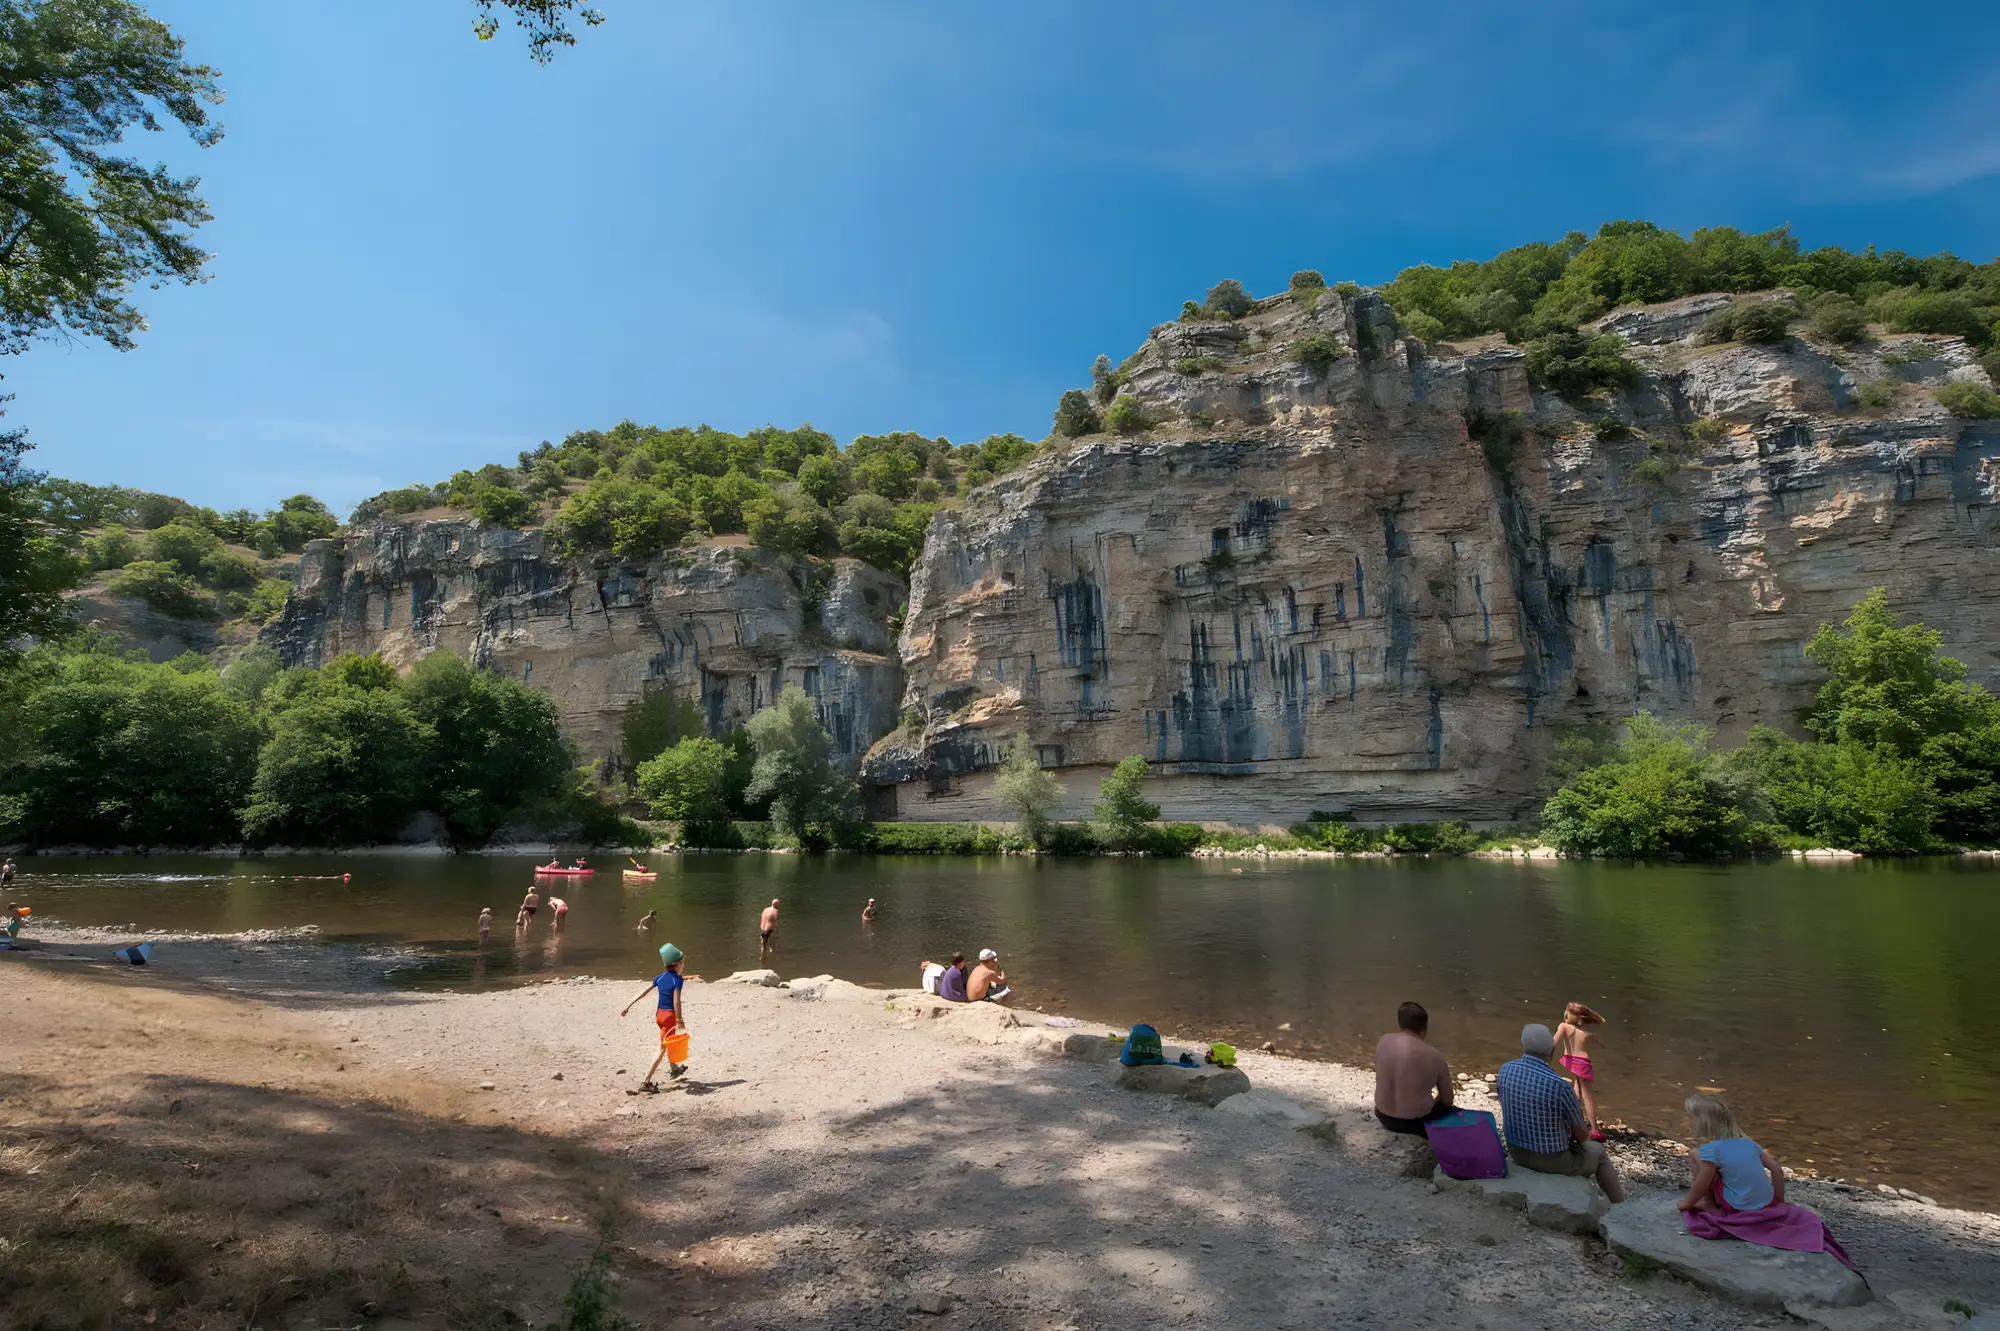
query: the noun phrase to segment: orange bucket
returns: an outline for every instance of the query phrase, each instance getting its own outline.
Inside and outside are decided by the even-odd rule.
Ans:
[[[686,1063],[688,1057],[690,1038],[688,1034],[678,1031],[663,1038],[662,1047],[666,1052],[669,1062],[676,1064]]]

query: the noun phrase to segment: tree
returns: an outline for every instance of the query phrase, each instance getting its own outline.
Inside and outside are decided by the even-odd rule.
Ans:
[[[1295,291],[1313,289],[1323,289],[1327,286],[1323,276],[1318,270],[1300,270],[1293,273],[1289,281],[1289,289]]]
[[[1096,433],[1101,427],[1099,416],[1088,395],[1081,390],[1067,390],[1061,397],[1054,419],[1053,432],[1060,436],[1074,438]]]
[[[1254,303],[1240,281],[1233,279],[1224,279],[1209,289],[1202,309],[1208,313],[1234,318],[1250,312]]]
[[[1858,603],[1842,626],[1822,625],[1806,648],[1806,657],[1829,672],[1805,724],[1822,742],[1878,749],[1915,764],[1935,793],[1934,832],[1948,842],[1990,844],[2000,841],[2000,700],[1967,679],[1964,663],[1939,654],[1942,634],[1919,625],[1899,626],[1888,608],[1885,591],[1879,587]]]
[[[1815,844],[1873,853],[1910,854],[1932,849],[1935,795],[1922,768],[1885,748],[1855,743],[1801,743],[1761,724],[1753,729],[1742,747],[1727,759],[1763,792],[1778,823]]]
[[[185,61],[183,42],[131,0],[0,0],[0,237],[0,353],[19,351],[26,342],[66,330],[129,350],[144,318],[124,297],[136,282],[198,282],[208,256],[188,236],[211,216],[196,192],[199,182],[109,151],[133,127],[158,131],[163,117],[179,123],[198,146],[209,147],[222,136],[206,109],[222,100],[215,69]]]
[[[480,13],[474,24],[475,35],[482,41],[491,40],[499,32],[500,20],[495,8],[512,13],[516,24],[527,33],[530,56],[538,63],[548,63],[557,46],[574,46],[576,38],[567,27],[572,14],[587,26],[595,27],[604,21],[603,15],[594,8],[580,5],[577,0],[473,0]]]
[[[276,717],[271,738],[258,757],[248,803],[242,815],[245,836],[256,843],[288,839],[309,844],[347,844],[391,841],[419,808],[426,754],[432,735],[412,715],[408,702],[394,689],[336,687],[287,707]]]
[[[800,688],[787,687],[773,706],[752,716],[745,727],[757,754],[746,798],[753,802],[769,801],[771,821],[802,842],[817,838],[820,828],[852,817],[856,802],[856,789],[832,764],[833,739],[817,720],[811,699]]]
[[[75,584],[83,568],[70,554],[58,532],[42,519],[42,508],[33,488],[38,478],[18,465],[26,446],[18,433],[0,433],[0,662],[31,638],[55,638],[71,627],[64,593]]]
[[[1003,750],[1002,759],[994,780],[994,794],[1017,812],[1020,836],[1038,846],[1044,843],[1051,825],[1050,813],[1061,800],[1064,790],[1059,778],[1041,766],[1027,732],[1020,732],[1011,738]]]
[[[192,671],[133,659],[89,637],[84,651],[58,656],[46,648],[26,658],[23,669],[29,681],[21,695],[4,700],[20,744],[0,782],[0,804],[12,808],[20,834],[44,842],[77,842],[94,845],[205,845],[237,839],[236,810],[245,793],[259,743],[258,727],[247,703],[201,660]]]
[[[705,737],[689,737],[680,741],[637,768],[637,786],[654,816],[696,827],[721,822],[730,815],[728,777],[733,755],[730,745]]]
[[[412,718],[427,739],[420,775],[424,802],[442,815],[454,844],[476,845],[490,838],[521,806],[562,794],[576,763],[561,732],[556,709],[547,696],[497,671],[476,669],[449,652],[433,652],[396,685],[408,702]]]
[[[1149,769],[1144,757],[1132,756],[1120,761],[1112,772],[1101,781],[1100,788],[1103,798],[1093,805],[1093,820],[1101,840],[1113,849],[1136,849],[1143,843],[1148,831],[1147,824],[1160,817],[1160,806],[1143,799],[1143,788]]]
[[[1695,725],[1670,726],[1645,712],[1628,719],[1627,733],[1610,761],[1580,771],[1550,798],[1542,814],[1543,837],[1565,854],[1637,859],[1670,857],[1715,858],[1738,854],[1763,844],[1764,836],[1745,808],[1755,795],[1715,763],[1708,752],[1708,732]]]
[[[1625,354],[1625,343],[1614,334],[1590,335],[1575,331],[1559,331],[1530,341],[1523,346],[1525,366],[1530,377],[1539,385],[1567,399],[1579,399],[1599,389],[1624,386],[1638,373],[1636,367]]]

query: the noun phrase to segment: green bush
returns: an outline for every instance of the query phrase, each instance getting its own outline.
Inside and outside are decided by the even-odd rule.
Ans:
[[[1149,428],[1155,422],[1136,397],[1122,393],[1105,412],[1102,421],[1103,428],[1122,434],[1139,433]]]
[[[1638,367],[1626,356],[1624,342],[1612,334],[1589,335],[1575,331],[1552,333],[1528,342],[1523,349],[1528,374],[1538,385],[1569,400],[1581,399],[1599,390],[1623,387],[1635,377]]]
[[[1701,331],[1702,340],[1712,343],[1743,342],[1772,344],[1784,342],[1789,337],[1789,325],[1799,317],[1799,310],[1787,300],[1735,300],[1704,319]]]
[[[1294,341],[1290,350],[1294,361],[1309,368],[1316,375],[1324,375],[1334,362],[1347,354],[1346,348],[1336,336],[1325,332],[1313,332]]]
[[[1745,808],[1748,797],[1708,752],[1708,732],[1692,725],[1670,726],[1643,712],[1628,721],[1627,733],[1611,761],[1581,771],[1558,790],[1542,811],[1542,838],[1563,853],[1608,858],[1647,859],[1674,857],[1712,859],[1744,854],[1769,845],[1769,836]]]
[[[1919,291],[1906,294],[1900,293],[1884,302],[1889,326],[1896,331],[1960,336],[1977,347],[1984,347],[1993,340],[1991,305],[1982,309],[1957,291]]]
[[[1293,291],[1324,289],[1327,285],[1321,273],[1316,270],[1300,270],[1292,274],[1287,287]]]
[[[1849,296],[1838,292],[1829,292],[1816,297],[1806,307],[1806,325],[1809,333],[1818,340],[1846,344],[1864,341],[1869,333],[1865,310]]]
[[[1203,844],[1205,833],[1199,825],[1186,823],[1175,823],[1147,829],[1142,840],[1142,849],[1149,855],[1162,858],[1187,856]]]
[[[534,515],[536,506],[530,497],[515,490],[498,486],[488,486],[479,492],[471,507],[481,520],[508,528],[517,528],[528,522]]]
[[[1674,469],[1667,460],[1654,456],[1650,456],[1633,465],[1629,474],[1635,479],[1656,483],[1663,482]]]
[[[1093,806],[1093,824],[1098,837],[1107,848],[1118,850],[1141,849],[1148,833],[1148,824],[1160,816],[1159,806],[1144,799],[1142,790],[1150,770],[1144,757],[1134,756],[1122,760],[1100,783],[1102,799]]]
[[[110,578],[109,588],[114,594],[140,599],[163,613],[180,618],[211,618],[216,615],[214,599],[195,578],[178,571],[173,564],[155,560],[139,560],[127,564]]]
[[[1202,309],[1208,314],[1230,318],[1239,317],[1250,312],[1254,303],[1241,283],[1234,279],[1224,279],[1209,289]]]
[[[1062,856],[1082,856],[1102,853],[1107,847],[1100,838],[1096,829],[1088,823],[1059,823],[1050,826],[1043,848],[1044,853]]]
[[[994,855],[1018,848],[1023,843],[979,824],[897,822],[856,825],[866,829],[865,844],[850,847],[882,854],[937,855]]]
[[[730,813],[729,770],[734,756],[729,746],[708,737],[687,737],[637,766],[635,777],[637,789],[653,816],[685,824],[700,825],[725,821]]]
[[[1684,432],[1691,444],[1698,448],[1711,449],[1719,445],[1730,436],[1730,426],[1726,421],[1715,417],[1705,417],[1691,421],[1684,428]]]
[[[1101,420],[1088,395],[1080,390],[1068,390],[1062,396],[1055,415],[1053,430],[1058,436],[1075,438],[1097,433],[1102,427]]]
[[[281,579],[263,579],[249,592],[232,592],[227,595],[225,602],[231,614],[239,616],[254,624],[263,624],[280,614],[287,603],[291,584]]]
[[[1983,384],[1969,380],[1949,382],[1937,388],[1934,393],[1936,400],[1954,415],[1965,419],[1981,419],[2000,418],[2000,394]]]
[[[100,533],[87,539],[84,543],[83,550],[85,559],[92,569],[103,571],[120,569],[138,556],[138,546],[125,527],[111,524]]]
[[[1851,406],[1861,410],[1879,410],[1889,407],[1895,400],[1901,382],[1893,378],[1882,378],[1863,382],[1855,386],[1850,398]]]
[[[1338,295],[1345,299],[1351,299],[1361,294],[1361,287],[1353,281],[1343,281],[1336,284],[1333,289]]]
[[[1177,373],[1189,377],[1197,377],[1207,371],[1214,371],[1224,369],[1227,363],[1222,357],[1214,355],[1183,358],[1175,362],[1174,367]]]

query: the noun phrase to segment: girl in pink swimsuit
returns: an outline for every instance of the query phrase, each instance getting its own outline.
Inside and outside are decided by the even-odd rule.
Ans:
[[[1574,1080],[1594,1141],[1605,1141],[1604,1135],[1599,1129],[1593,1090],[1594,1071],[1588,1045],[1593,1036],[1584,1027],[1604,1024],[1605,1018],[1582,1003],[1571,1002],[1566,1005],[1564,1019],[1558,1026],[1554,1035],[1559,1064]]]

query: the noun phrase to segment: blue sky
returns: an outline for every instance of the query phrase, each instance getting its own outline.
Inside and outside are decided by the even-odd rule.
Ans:
[[[539,68],[512,34],[479,44],[465,0],[151,0],[228,89],[224,141],[203,153],[165,135],[145,136],[140,151],[201,173],[216,219],[201,235],[215,256],[206,285],[139,293],[151,324],[134,352],[51,342],[4,364],[11,424],[29,428],[43,470],[257,508],[304,489],[344,510],[362,497],[622,419],[740,428],[811,421],[839,436],[901,428],[966,440],[1006,429],[1041,438],[1058,395],[1226,275],[1267,293],[1302,266],[1365,282],[1626,216],[1674,226],[1792,224],[1805,244],[1869,244],[1987,259],[2000,248],[2000,8],[1989,4],[1427,4],[880,4],[595,0],[609,21]]]

